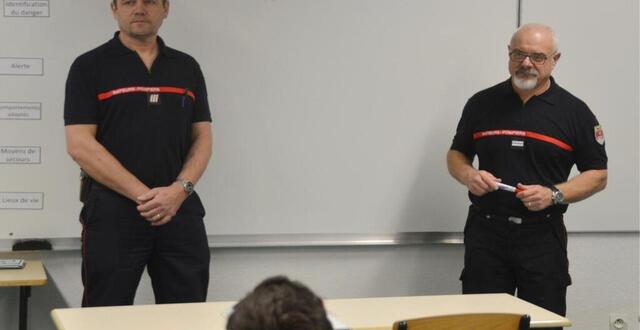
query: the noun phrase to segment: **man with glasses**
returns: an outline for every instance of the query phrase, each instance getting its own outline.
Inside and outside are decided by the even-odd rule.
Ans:
[[[568,272],[567,235],[562,217],[568,204],[580,201],[605,188],[607,180],[607,161],[603,132],[596,118],[586,104],[565,90],[556,83],[551,74],[561,55],[555,33],[550,27],[539,24],[528,24],[519,28],[514,34],[508,47],[510,79],[474,95],[466,103],[447,157],[448,168],[451,175],[468,188],[471,204],[465,228],[465,249],[464,268],[461,275],[463,293],[483,293],[504,292],[517,295],[521,298],[561,315],[566,315],[566,287],[572,283]],[[569,180],[570,169],[575,164],[581,173]],[[478,168],[473,167],[473,159],[478,156]]]
[[[111,0],[111,11],[120,29],[110,41],[78,57],[71,66],[66,85],[64,117],[68,152],[87,174],[80,220],[82,224],[82,277],[84,288],[82,306],[129,305],[133,303],[136,290],[145,267],[150,275],[156,303],[202,302],[206,300],[209,280],[210,253],[203,218],[205,210],[193,187],[205,170],[211,155],[211,117],[203,75],[199,65],[191,56],[166,46],[157,34],[169,11],[169,0]]]

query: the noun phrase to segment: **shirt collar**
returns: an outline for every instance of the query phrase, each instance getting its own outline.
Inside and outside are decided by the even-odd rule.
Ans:
[[[552,105],[556,104],[557,102],[558,93],[560,88],[556,83],[554,78],[550,75],[550,85],[548,89],[543,93],[542,94],[537,96],[538,97],[542,100]]]
[[[126,47],[121,41],[119,37],[120,31],[116,31],[113,38],[108,42],[108,46],[109,52],[115,55],[123,55],[127,54],[134,53],[134,51]],[[173,55],[170,48],[166,46],[163,40],[160,36],[157,36],[157,40],[159,52],[159,55],[166,56],[171,56]]]
[[[550,86],[546,91],[541,94],[534,97],[539,99],[551,105],[557,104],[557,99],[560,88],[557,84],[552,76],[550,76]],[[503,83],[503,93],[510,95],[514,95],[519,99],[520,99],[518,95],[514,89],[510,78]]]

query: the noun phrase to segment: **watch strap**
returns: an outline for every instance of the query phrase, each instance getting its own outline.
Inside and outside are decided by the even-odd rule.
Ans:
[[[191,195],[194,191],[194,185],[191,181],[179,178],[175,180],[181,184],[184,191],[189,195]]]
[[[563,194],[556,186],[552,185],[548,187],[552,192],[552,201],[553,205],[563,204],[564,202],[564,196]]]

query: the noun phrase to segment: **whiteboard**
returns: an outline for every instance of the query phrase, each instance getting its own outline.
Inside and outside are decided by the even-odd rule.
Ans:
[[[196,188],[205,204],[207,229],[210,235],[320,233],[384,233],[442,231],[462,232],[468,203],[465,189],[448,176],[444,159],[464,104],[473,93],[508,78],[506,46],[516,24],[516,0],[467,1],[312,0],[174,1],[160,34],[168,45],[191,54],[200,62],[206,77],[214,121],[214,154],[206,174]],[[76,56],[109,40],[116,28],[106,2],[60,0],[50,3],[50,17],[0,18],[0,41],[9,46],[0,48],[0,57],[39,58],[43,61],[43,75],[0,75],[0,110],[3,102],[41,103],[40,120],[0,120],[0,146],[32,146],[40,148],[39,164],[1,164],[0,192],[42,192],[41,209],[0,209],[0,238],[79,237],[78,166],[66,155],[62,121],[64,85],[69,66]],[[637,210],[624,210],[612,202],[617,195],[637,196],[637,172],[634,183],[611,180],[606,194],[569,208],[624,212],[618,221],[605,223],[588,214],[572,230],[636,230]],[[594,87],[584,73],[575,73],[574,81],[586,84],[578,96],[585,98]],[[628,101],[636,107],[626,115],[637,117],[637,101],[630,92],[612,102]],[[617,124],[594,104],[593,109],[606,127]],[[634,162],[618,163],[626,169],[638,169],[637,149]],[[614,143],[613,131],[607,135],[608,147]],[[562,72],[561,84],[573,73]],[[592,39],[581,46],[590,47]]]
[[[586,102],[597,117],[605,133],[609,172],[608,185],[605,190],[586,200],[570,206],[566,215],[566,223],[569,230],[593,231],[608,230],[639,231],[639,191],[639,148],[640,138],[639,134],[640,108],[638,94],[640,90],[639,77],[639,30],[639,2],[635,0],[618,0],[609,2],[572,0],[555,1],[549,0],[523,1],[523,23],[540,22],[553,26],[560,38],[559,42],[562,55],[554,73],[558,83]],[[579,14],[569,15],[576,12],[579,7]]]

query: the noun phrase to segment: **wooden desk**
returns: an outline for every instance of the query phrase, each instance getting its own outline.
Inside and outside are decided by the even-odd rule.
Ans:
[[[41,286],[47,284],[47,278],[41,261],[25,260],[25,267],[21,269],[0,269],[0,287],[20,287],[19,316],[19,330],[27,330],[28,299],[30,296],[32,286]]]
[[[374,330],[391,329],[392,323],[397,320],[433,315],[437,315],[476,312],[501,312],[524,313],[530,314],[533,328],[560,326],[570,326],[571,322],[565,318],[506,294],[488,294],[486,295],[458,295],[378,298],[325,300],[325,305],[330,314],[350,328],[360,330]],[[143,329],[166,330],[184,329],[197,330],[225,330],[226,315],[236,302],[212,302],[207,303],[125,306],[88,308],[54,309],[51,314],[58,330],[134,330]]]

